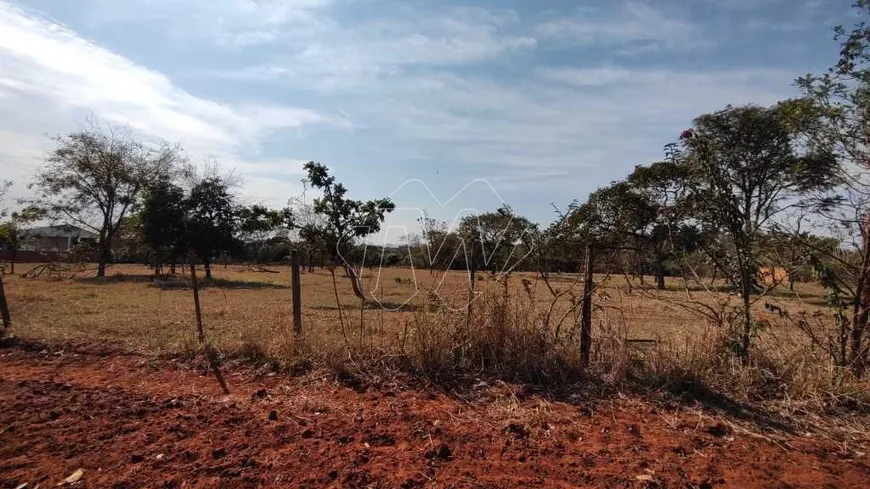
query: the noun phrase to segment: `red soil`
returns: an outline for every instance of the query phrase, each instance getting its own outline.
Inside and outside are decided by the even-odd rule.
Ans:
[[[244,369],[225,372],[233,394],[222,397],[214,379],[189,370],[178,364],[115,352],[49,353],[0,348],[0,487],[53,487],[80,468],[85,471],[81,481],[66,486],[110,488],[308,487],[868,487],[870,468],[867,457],[858,451],[845,452],[838,444],[805,435],[778,436],[777,442],[736,428],[730,422],[693,409],[665,408],[643,400],[621,397],[592,404],[552,402],[507,385],[478,388],[472,403],[430,389],[386,388],[358,392],[324,375],[293,378],[262,375]]]

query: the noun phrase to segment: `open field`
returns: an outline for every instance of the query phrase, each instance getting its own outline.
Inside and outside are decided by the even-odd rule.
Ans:
[[[184,275],[155,281],[146,266],[116,265],[105,280],[82,276],[70,279],[5,277],[15,339],[0,349],[0,488],[40,482],[48,488],[83,467],[85,487],[560,487],[579,486],[624,487],[856,487],[868,480],[867,383],[839,376],[800,333],[762,305],[770,301],[795,314],[821,310],[821,288],[799,283],[795,293],[779,289],[756,305],[759,316],[771,324],[756,338],[758,365],[743,370],[721,353],[722,327],[700,311],[727,295],[669,278],[667,291],[657,292],[624,277],[596,276],[593,364],[585,373],[576,366],[576,300],[583,286],[575,275],[552,276],[550,282],[558,298],[533,274],[515,274],[508,285],[481,276],[472,316],[455,310],[467,300],[467,275],[455,271],[442,276],[405,269],[386,269],[379,275],[366,271],[363,287],[387,307],[359,303],[346,278],[338,275],[335,287],[327,269],[303,274],[303,338],[293,339],[288,268],[266,273],[239,265],[214,268],[214,281],[204,283],[201,292],[205,333],[222,355],[231,394],[223,397],[212,376],[205,376],[195,332],[192,294]]]
[[[82,274],[73,279],[24,279],[17,275],[6,277],[9,301],[15,324],[13,332],[19,337],[57,342],[80,341],[116,342],[140,351],[176,354],[196,349],[192,294],[185,273],[170,281],[155,281],[148,267],[133,265],[114,265],[105,281]],[[368,304],[362,311],[347,279],[338,272],[336,284],[342,311],[340,316],[329,271],[321,268],[302,275],[304,334],[314,339],[325,335],[341,343],[341,315],[349,340],[387,349],[394,347],[404,329],[418,323],[420,315],[434,312],[440,303],[444,312],[462,308],[467,302],[468,274],[454,270],[442,276],[419,270],[390,268],[363,273],[363,286],[379,303]],[[277,357],[293,348],[289,267],[268,267],[280,273],[262,273],[241,265],[214,268],[215,284],[206,284],[201,292],[204,322],[209,338],[227,353],[240,352],[256,343],[264,352]],[[690,300],[710,304],[710,295],[701,284],[693,284],[688,292],[681,280],[668,278],[668,291],[660,292],[643,289],[634,278],[630,289],[626,277],[595,275],[596,282],[604,282],[596,292],[594,322],[621,339],[653,339],[676,345],[710,332],[705,317],[684,307]],[[582,281],[574,274],[552,275],[551,286],[562,294],[552,307],[550,326],[562,335],[575,340],[576,308],[571,310],[572,301],[582,296]],[[534,273],[516,273],[511,278],[509,298],[531,316],[540,320],[550,308],[554,297]],[[784,290],[767,299],[791,310],[812,312],[819,309],[823,291],[815,284],[798,284],[794,294]],[[479,272],[477,287],[481,294],[472,304],[483,304],[490,296],[501,297],[503,286]],[[780,342],[790,331],[770,331]],[[761,318],[775,318],[758,304]],[[428,291],[435,290],[444,301],[433,297]],[[33,264],[20,264],[19,270],[27,270]]]
[[[503,379],[547,383],[573,383],[577,373],[579,300],[582,295],[582,282],[576,274],[552,275],[548,285],[533,273],[513,274],[507,285],[478,272],[477,294],[468,313],[468,274],[459,272],[432,274],[427,271],[388,268],[363,273],[363,288],[375,299],[364,303],[354,296],[348,279],[337,273],[335,283],[327,269],[302,274],[303,335],[293,338],[289,267],[272,267],[277,273],[265,273],[243,265],[214,268],[214,281],[202,283],[201,300],[206,336],[227,361],[252,361],[292,369],[326,366],[379,376],[385,366],[441,378],[459,375],[495,375]],[[744,400],[775,397],[791,400],[816,397],[819,390],[831,390],[831,379],[839,383],[836,395],[857,389],[858,399],[866,399],[866,384],[845,385],[832,368],[830,359],[799,330],[764,305],[773,304],[795,315],[803,313],[823,326],[831,315],[821,307],[823,290],[815,284],[797,284],[795,291],[776,289],[755,304],[756,317],[767,325],[754,340],[758,365],[750,377],[733,377],[732,358],[726,354],[728,307],[734,300],[727,293],[711,290],[708,283],[686,283],[676,278],[668,279],[668,290],[656,291],[628,277],[597,275],[593,314],[592,369],[596,375],[615,382],[641,367],[643,375],[670,377],[675,370],[693,375],[705,370],[733,395]],[[184,274],[156,280],[146,266],[115,265],[104,280],[81,274],[72,279],[7,277],[7,291],[16,337],[55,344],[86,343],[113,344],[144,354],[195,358],[199,352],[189,278]]]

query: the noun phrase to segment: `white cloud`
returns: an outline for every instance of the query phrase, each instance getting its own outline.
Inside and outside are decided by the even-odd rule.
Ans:
[[[265,32],[261,28],[246,30],[252,21],[241,16],[223,26],[246,38],[252,36],[265,43],[270,43],[267,61],[239,69],[195,70],[197,74],[242,80],[288,80],[301,85],[329,90],[374,82],[383,78],[400,75],[407,69],[419,67],[436,67],[443,68],[468,66],[501,60],[513,55],[532,53],[538,44],[534,37],[520,33],[519,16],[512,10],[490,10],[468,7],[436,7],[404,4],[382,9],[376,19],[339,22],[329,15],[328,9],[321,9],[304,20],[296,19],[289,23],[272,26]],[[225,46],[223,35],[214,30],[192,34],[198,36],[212,35],[213,43]],[[234,45],[237,49],[244,41]],[[375,1],[372,9],[379,7]]]
[[[634,83],[638,72],[627,68],[612,66],[608,66],[589,68],[564,67],[557,67],[541,68],[536,71],[542,78],[577,86],[604,86],[627,83]],[[651,77],[647,71],[641,74],[646,78]]]
[[[624,3],[606,10],[584,8],[578,9],[573,16],[561,16],[538,24],[535,29],[536,34],[542,38],[570,45],[593,45],[619,48],[619,52],[626,55],[639,54],[651,51],[691,51],[709,48],[712,44],[704,38],[702,29],[675,10],[662,10],[649,4],[633,1]]]
[[[545,198],[576,197],[628,172],[633,165],[661,157],[661,146],[670,141],[698,115],[734,103],[768,104],[791,94],[792,71],[763,68],[715,68],[715,59],[694,71],[675,68],[669,60],[628,56],[657,51],[689,56],[712,45],[705,27],[656,3],[628,2],[607,10],[572,10],[567,18],[545,11],[523,20],[514,10],[453,7],[365,0],[366,15],[347,15],[336,2],[325,0],[228,0],[175,2],[168,0],[90,0],[105,9],[88,9],[92,21],[102,23],[129,22],[132,36],[143,21],[147,32],[168,32],[203,57],[171,60],[174,65],[188,67],[186,82],[214,84],[215,74],[238,95],[309,98],[319,106],[341,107],[341,117],[276,105],[230,105],[197,97],[178,88],[170,79],[79,38],[74,33],[10,8],[0,18],[0,102],[28,114],[0,119],[0,130],[46,129],[46,119],[70,120],[84,108],[215,156],[238,168],[258,197],[289,196],[299,189],[286,190],[301,177],[301,161],[277,158],[265,143],[256,163],[246,159],[271,132],[291,133],[315,124],[349,125],[348,139],[313,139],[312,147],[327,147],[339,156],[328,163],[345,172],[352,165],[371,165],[371,173],[359,172],[352,186],[357,193],[390,179],[419,177],[418,168],[442,168],[442,174],[461,173],[463,178],[484,177],[503,188],[544,188]],[[557,58],[566,66],[551,66]]]
[[[293,34],[300,35],[310,29],[315,29],[319,22],[318,12],[331,5],[334,0],[189,0],[185,1],[171,0],[82,0],[91,5],[87,10],[88,19],[94,24],[156,22],[168,26],[172,35],[180,39],[200,38],[209,40],[225,46],[246,47],[273,42]]]
[[[608,179],[620,176],[620,167],[626,172],[634,165],[660,157],[662,146],[677,136],[698,114],[719,109],[728,104],[770,104],[790,94],[791,72],[770,69],[693,72],[602,67],[591,69],[563,68],[542,69],[531,79],[500,82],[475,77],[438,74],[410,76],[366,87],[370,92],[361,92],[359,100],[379,100],[387,96],[394,102],[386,106],[360,103],[347,109],[354,118],[369,120],[374,129],[388,135],[395,149],[411,148],[430,155],[430,162],[459,165],[469,174],[527,185],[533,183],[550,185],[563,180],[579,167],[598,167],[608,173]]]
[[[60,132],[76,129],[84,115],[92,114],[102,119],[129,125],[143,136],[162,139],[182,144],[195,159],[210,155],[226,165],[243,167],[246,163],[245,156],[273,131],[295,130],[310,124],[347,124],[340,117],[323,115],[311,110],[271,104],[229,105],[197,97],[175,86],[167,76],[138,65],[125,58],[81,38],[68,29],[5,3],[0,3],[0,96],[3,104],[0,131],[4,138],[17,139],[17,151],[33,151],[33,134]],[[47,138],[34,147],[41,148],[49,143]],[[10,150],[8,146],[1,152],[8,157]],[[7,166],[6,159],[0,165]]]

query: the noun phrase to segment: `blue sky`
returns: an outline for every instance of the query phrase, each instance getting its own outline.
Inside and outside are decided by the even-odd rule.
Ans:
[[[400,207],[428,207],[432,215],[450,220],[459,208],[491,209],[503,199],[519,212],[545,224],[552,218],[552,204],[561,207],[628,173],[634,165],[652,162],[695,116],[729,104],[769,104],[796,94],[791,84],[796,75],[821,71],[836,60],[838,46],[831,40],[833,24],[857,22],[848,0],[538,1],[248,0],[27,0],[0,3],[0,177],[16,180],[18,197],[50,143],[46,136],[80,128],[87,115],[130,125],[144,137],[182,143],[195,163],[213,159],[245,179],[240,191],[246,199],[278,206],[299,193],[302,161],[315,160],[326,163],[356,196],[370,198],[393,194]],[[441,209],[420,184],[401,185],[418,178],[442,203],[460,191],[452,206]],[[474,184],[461,191],[473,179],[484,179],[489,185]]]

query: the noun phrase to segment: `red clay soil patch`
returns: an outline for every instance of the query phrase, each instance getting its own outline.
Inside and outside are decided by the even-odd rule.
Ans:
[[[0,487],[54,487],[79,469],[85,470],[80,481],[64,486],[101,488],[324,487],[866,487],[870,472],[865,454],[844,451],[833,442],[797,436],[776,443],[734,429],[728,421],[684,410],[666,410],[639,399],[623,399],[591,406],[547,401],[532,395],[519,400],[508,386],[486,389],[479,400],[469,404],[433,390],[381,389],[359,393],[328,378],[311,375],[301,378],[256,376],[246,371],[226,372],[233,395],[221,396],[215,380],[169,362],[128,355],[60,354],[41,353],[0,348]]]

